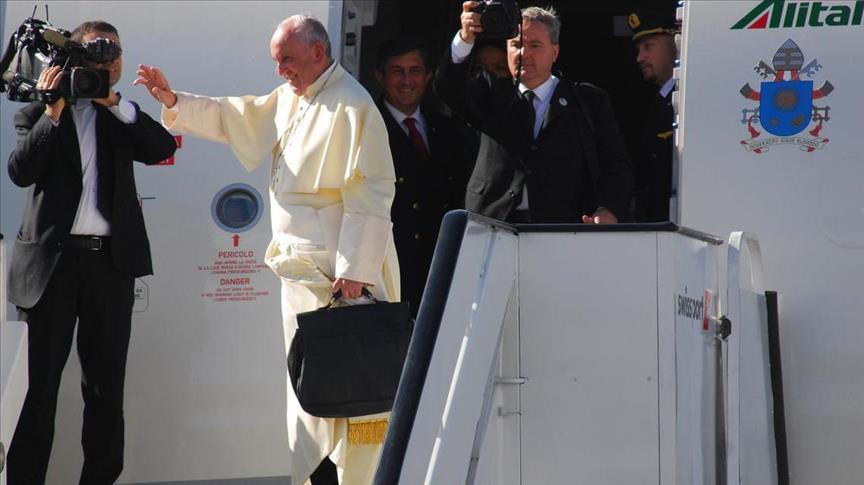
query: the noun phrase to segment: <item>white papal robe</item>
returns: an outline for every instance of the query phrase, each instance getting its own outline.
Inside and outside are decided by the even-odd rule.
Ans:
[[[320,307],[330,299],[330,285],[335,276],[373,284],[371,291],[377,298],[392,301],[399,300],[399,273],[390,220],[390,210],[395,191],[394,169],[384,122],[369,93],[335,61],[300,97],[285,83],[266,96],[208,97],[179,92],[176,106],[162,111],[162,123],[170,130],[229,144],[237,158],[250,171],[267,159],[271,164],[270,188],[272,239],[264,260],[282,280],[282,311],[286,353],[297,326],[295,314]],[[292,483],[302,484],[328,454],[337,465],[342,485],[371,483],[388,415],[346,419],[319,418],[308,415],[299,407],[289,381],[287,403]]]

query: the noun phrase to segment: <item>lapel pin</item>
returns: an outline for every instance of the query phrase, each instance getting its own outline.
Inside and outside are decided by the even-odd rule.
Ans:
[[[566,99],[562,98],[559,98],[559,103],[562,107],[566,107],[568,103]]]

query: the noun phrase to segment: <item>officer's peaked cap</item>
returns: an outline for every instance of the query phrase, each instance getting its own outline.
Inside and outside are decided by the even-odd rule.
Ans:
[[[668,12],[664,12],[652,10],[643,10],[630,13],[628,17],[628,24],[633,34],[632,40],[635,41],[642,37],[653,34],[664,34],[675,35],[678,31],[675,19],[674,11]]]

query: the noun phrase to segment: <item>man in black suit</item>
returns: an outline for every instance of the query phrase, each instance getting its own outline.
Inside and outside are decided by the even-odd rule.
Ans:
[[[34,102],[14,115],[18,142],[10,157],[8,169],[11,180],[18,186],[29,188],[23,220],[14,247],[9,274],[9,300],[19,308],[21,319],[28,323],[29,387],[8,455],[8,484],[44,484],[53,439],[56,405],[61,376],[70,351],[77,320],[77,349],[82,371],[81,385],[84,402],[82,441],[84,464],[80,479],[81,484],[113,484],[122,471],[124,438],[123,391],[136,277],[153,273],[149,245],[134,180],[132,160],[154,164],[172,155],[177,146],[173,137],[160,125],[112,89],[104,100],[45,98],[50,103]],[[104,21],[84,22],[71,34],[74,41],[117,45],[113,61],[88,66],[107,70],[112,87],[121,78],[122,66],[117,29]],[[55,95],[64,74],[60,67],[49,67],[40,74],[36,90]]]
[[[488,39],[490,40],[478,41],[471,54],[472,59],[471,76],[477,76],[484,70],[494,77],[499,78],[511,78],[511,74],[507,62],[507,51],[504,41],[499,39]]]
[[[518,83],[486,75],[471,77],[466,59],[471,52],[477,35],[483,31],[479,14],[472,11],[480,3],[469,1],[463,3],[462,24],[442,62],[436,82],[437,92],[450,107],[483,134],[476,164],[467,188],[466,208],[494,218],[521,223],[613,223],[626,214],[632,186],[631,166],[607,94],[590,84],[567,82],[552,74],[552,66],[558,56],[560,23],[553,11],[531,6],[522,10],[521,35],[507,40],[509,69]]]
[[[462,207],[468,171],[467,148],[462,135],[453,120],[433,110],[420,106],[432,76],[428,51],[420,40],[406,36],[387,41],[379,48],[376,65],[376,77],[385,91],[378,104],[386,125],[397,179],[396,193],[391,212],[394,238],[399,260],[403,300],[410,301],[412,312],[416,315],[427,278],[442,218],[447,211]]]
[[[673,11],[664,15],[658,12],[645,11],[640,13],[631,13],[627,19],[633,34],[637,61],[644,80],[656,86],[658,90],[645,116],[636,166],[636,188],[634,194],[633,218],[638,222],[657,222],[670,220],[670,198],[672,193],[673,127],[674,112],[671,99],[676,83],[673,72],[677,51],[674,39],[676,31]]]

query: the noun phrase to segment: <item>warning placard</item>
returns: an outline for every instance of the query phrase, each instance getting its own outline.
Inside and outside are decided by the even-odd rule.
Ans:
[[[253,302],[262,297],[268,296],[270,292],[261,285],[260,281],[269,276],[269,268],[262,262],[257,260],[256,251],[239,248],[231,248],[232,249],[219,250],[210,264],[198,266],[198,271],[207,274],[206,279],[205,290],[201,294],[201,298],[216,302]]]
[[[149,285],[141,279],[139,278],[135,280],[134,289],[134,294],[133,313],[146,311],[149,306]]]

